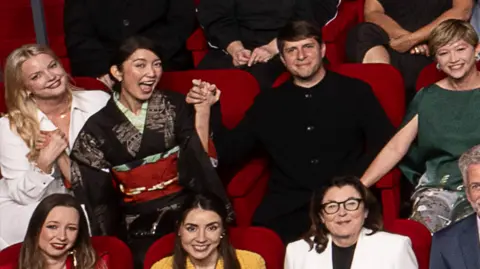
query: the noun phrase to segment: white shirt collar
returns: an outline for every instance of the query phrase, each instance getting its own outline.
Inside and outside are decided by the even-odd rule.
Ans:
[[[479,237],[479,241],[480,239],[480,217],[477,213],[477,226]]]
[[[37,109],[37,117],[39,121],[41,130],[49,131],[54,130],[56,129],[55,125],[51,122],[45,114],[39,109]],[[74,113],[72,112],[78,109],[83,112],[88,112],[88,106],[87,102],[83,102],[86,100],[81,100],[81,98],[79,98],[75,92],[72,92],[72,102],[71,109],[70,113]]]

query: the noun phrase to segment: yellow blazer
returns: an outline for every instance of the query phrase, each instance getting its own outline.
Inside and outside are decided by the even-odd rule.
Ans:
[[[236,250],[236,255],[239,261],[240,265],[242,269],[266,269],[265,261],[261,256],[253,252],[248,251],[244,250]],[[150,269],[169,269],[173,268],[173,256],[169,256],[162,259],[154,264]],[[223,259],[220,259],[217,264],[216,269],[224,269]],[[195,269],[194,265],[191,263],[190,259],[187,259],[187,264],[186,269]]]

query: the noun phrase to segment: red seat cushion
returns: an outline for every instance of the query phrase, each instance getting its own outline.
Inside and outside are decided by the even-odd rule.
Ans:
[[[108,236],[96,236],[92,238],[92,244],[97,254],[101,256],[104,261],[108,262],[109,268],[117,269],[133,269],[133,262],[132,255],[127,245],[117,238]],[[6,265],[17,264],[19,257],[22,243],[18,243],[9,247],[5,249],[0,252],[0,265]]]

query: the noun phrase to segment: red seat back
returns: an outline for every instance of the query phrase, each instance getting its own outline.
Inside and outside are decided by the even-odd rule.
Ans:
[[[430,233],[428,229],[422,224],[412,220],[402,219],[398,219],[393,222],[392,227],[390,227],[389,231],[395,233],[407,236],[411,239],[413,249],[417,259],[419,267],[419,269],[428,269],[429,267],[430,251],[432,238]]]
[[[230,241],[235,248],[254,252],[262,256],[266,263],[267,269],[282,269],[285,255],[285,247],[279,237],[272,231],[265,228],[257,227],[235,227],[229,229],[230,235]],[[144,265],[144,269],[150,269],[153,264],[165,257],[172,255],[174,246],[175,234],[171,233],[157,240],[149,249],[145,257]]]
[[[5,96],[5,88],[3,83],[1,81],[0,83],[0,113],[5,113],[7,112]]]
[[[92,240],[92,244],[94,248],[98,254],[102,254],[107,253],[109,256],[108,263],[108,268],[121,269],[133,269],[133,262],[132,255],[127,245],[117,238],[108,236],[96,236],[91,238]],[[0,252],[0,265],[11,264],[16,264],[19,258],[22,243],[18,243],[9,247],[5,249]]]
[[[433,84],[446,77],[446,74],[436,68],[436,63],[432,63],[424,68],[420,73],[416,82],[416,90],[418,91],[422,88],[430,85]],[[475,64],[477,65],[477,69],[480,69],[480,61]]]
[[[159,88],[168,89],[185,94],[189,91],[192,86],[192,79],[200,79],[216,85],[222,91],[221,98],[222,120],[227,128],[235,127],[243,117],[245,113],[252,104],[255,97],[260,91],[258,83],[254,77],[247,72],[239,70],[190,70],[192,71],[174,72],[165,72],[161,78]]]

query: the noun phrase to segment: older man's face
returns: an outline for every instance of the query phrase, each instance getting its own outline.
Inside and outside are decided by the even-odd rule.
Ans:
[[[473,208],[480,216],[480,164],[474,164],[469,166],[467,170],[466,191],[467,197]]]

